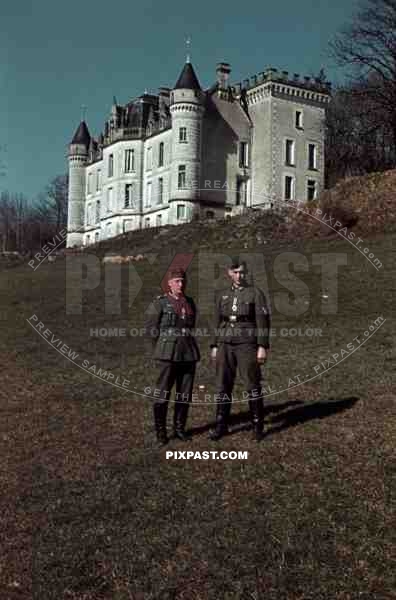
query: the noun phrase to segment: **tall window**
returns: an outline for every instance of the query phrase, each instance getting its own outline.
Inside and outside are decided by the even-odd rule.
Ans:
[[[316,170],[317,168],[317,152],[316,145],[312,143],[311,142],[308,146],[308,169],[312,170]]]
[[[303,127],[303,114],[301,110],[296,110],[295,113],[295,128],[298,129],[302,129]]]
[[[107,204],[106,208],[107,212],[111,212],[113,209],[113,188],[108,188],[107,191],[107,200],[106,204]]]
[[[286,165],[293,166],[295,165],[295,144],[294,140],[286,139],[285,144],[285,161]]]
[[[145,203],[145,207],[150,207],[151,205],[152,187],[152,183],[150,182],[148,182],[146,186],[146,194]]]
[[[100,201],[97,201],[96,204],[96,222],[97,224],[100,220]]]
[[[179,141],[180,143],[184,143],[187,142],[187,128],[185,127],[180,127],[179,130]]]
[[[108,178],[113,177],[114,173],[114,158],[113,154],[111,154],[109,155],[108,164]]]
[[[92,215],[91,213],[92,209],[92,205],[90,204],[89,203],[87,207],[86,218],[86,224],[89,225],[91,224]]]
[[[186,214],[186,208],[184,204],[181,204],[177,205],[177,219],[181,219],[185,218]]]
[[[134,149],[129,149],[125,150],[125,172],[132,172],[135,170]]]
[[[307,184],[307,200],[314,200],[317,196],[317,184],[315,180],[308,179]]]
[[[239,147],[239,166],[242,167],[247,167],[249,166],[248,157],[248,143],[246,142],[240,142]]]
[[[90,237],[89,233],[86,237],[86,245],[89,245],[90,243]]]
[[[246,206],[247,202],[247,186],[245,181],[241,179],[237,179],[236,200],[236,204],[237,206],[242,205]]]
[[[294,178],[291,176],[285,176],[284,183],[284,199],[286,200],[290,200],[294,198]]]
[[[88,176],[87,193],[90,194],[92,193],[92,173],[89,173]]]
[[[112,223],[107,223],[106,226],[106,238],[110,238],[112,234]]]
[[[162,204],[163,200],[163,179],[162,177],[158,179],[158,191],[157,204]]]
[[[95,243],[98,243],[100,238],[100,236],[99,232],[96,232],[95,235]]]
[[[133,184],[129,183],[125,185],[124,206],[124,208],[132,208],[133,206]]]
[[[152,168],[152,147],[148,147],[150,148],[147,148],[146,161],[146,168],[147,170],[151,170]]]
[[[186,187],[186,165],[179,165],[178,170],[178,189],[185,189]]]
[[[162,215],[160,214],[156,216],[156,226],[158,227],[162,226]]]
[[[96,191],[99,191],[101,186],[101,169],[98,169],[96,175]]]
[[[151,227],[150,226],[150,217],[146,217],[144,222],[145,226],[145,228]]]
[[[162,142],[160,142],[159,147],[159,151],[158,166],[161,167],[164,165],[164,143]]]

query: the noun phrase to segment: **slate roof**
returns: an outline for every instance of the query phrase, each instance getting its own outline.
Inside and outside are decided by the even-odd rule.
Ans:
[[[202,90],[192,65],[190,62],[186,62],[180,75],[175,85],[174,89],[183,89]]]
[[[84,145],[89,148],[91,137],[88,128],[85,122],[86,121],[81,121],[75,133],[71,142],[71,144],[79,144]]]

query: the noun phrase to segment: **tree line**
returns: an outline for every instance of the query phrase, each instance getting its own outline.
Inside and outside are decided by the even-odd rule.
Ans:
[[[0,192],[0,252],[19,252],[24,254],[45,245],[47,241],[52,240],[55,234],[67,226],[68,175],[61,175],[54,178],[40,195],[36,201],[32,201],[23,194],[6,191]]]
[[[326,115],[326,185],[331,188],[339,178],[390,169],[396,167],[396,0],[363,0],[349,23],[343,27],[330,43],[329,53],[339,66],[347,69],[346,83],[335,90]]]

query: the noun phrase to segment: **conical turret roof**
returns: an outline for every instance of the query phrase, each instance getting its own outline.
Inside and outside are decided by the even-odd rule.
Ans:
[[[183,89],[202,90],[192,65],[190,62],[186,62],[180,75],[175,85],[174,89]]]
[[[85,122],[86,121],[81,121],[75,133],[71,142],[71,144],[79,144],[84,145],[88,148],[90,144],[91,136],[90,136],[88,128]]]

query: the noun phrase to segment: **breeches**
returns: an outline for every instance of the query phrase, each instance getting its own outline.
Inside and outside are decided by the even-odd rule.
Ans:
[[[159,367],[159,373],[156,385],[156,396],[155,403],[161,404],[166,403],[170,400],[172,388],[175,386],[175,395],[174,400],[178,402],[187,403],[191,402],[196,366],[196,362],[184,362],[162,361],[158,361]]]
[[[231,399],[235,379],[238,369],[243,385],[244,398],[249,399],[260,394],[260,386],[261,374],[259,366],[257,363],[257,346],[254,344],[233,344],[225,343],[220,345],[218,352],[217,369],[217,389],[218,393],[221,397],[228,396],[223,400]]]

